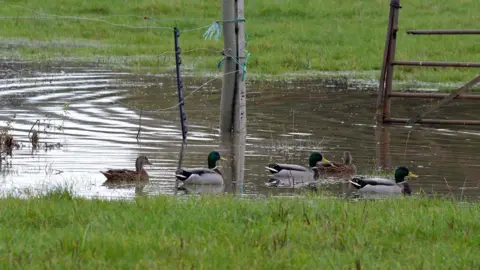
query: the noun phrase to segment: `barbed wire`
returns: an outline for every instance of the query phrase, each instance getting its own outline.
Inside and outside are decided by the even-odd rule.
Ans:
[[[66,61],[64,62],[73,61],[85,61],[100,60],[104,58],[114,58],[121,59],[119,58],[130,59],[148,58],[164,56],[171,54],[173,58],[175,53],[172,49],[158,54],[154,54],[126,56],[111,56],[77,57],[63,57],[61,56],[46,58],[31,59],[25,60],[22,58],[22,64],[41,62]],[[221,54],[225,50],[221,49],[217,50],[208,48],[196,48],[188,50],[182,51],[182,54],[186,54],[198,51],[205,51],[211,53]],[[10,61],[17,61],[13,58],[8,59],[2,59],[6,62]]]
[[[5,6],[24,10],[32,13],[35,16],[0,16],[0,20],[15,19],[30,19],[35,20],[44,19],[48,20],[59,19],[95,22],[128,29],[156,29],[173,30],[175,26],[163,26],[158,24],[159,20],[149,16],[143,16],[127,14],[128,15],[113,15],[93,17],[84,17],[68,15],[63,15],[47,13],[35,10],[24,6],[8,3],[4,0],[0,0]],[[134,111],[139,112],[139,129],[137,135],[137,140],[140,133],[142,116],[144,113],[155,114],[172,110],[180,106],[186,100],[198,91],[202,89],[207,85],[223,76],[240,72],[240,69],[235,71],[224,73],[206,81],[185,96],[182,101],[175,104],[169,107],[150,110],[139,108],[134,105],[129,104],[119,101],[110,102],[110,104],[118,104]],[[218,40],[221,34],[221,24],[245,21],[245,18],[235,18],[237,19],[227,21],[210,19],[211,24],[185,29],[179,28],[180,32],[189,32],[207,29],[203,36],[205,40],[210,39]],[[152,22],[155,25],[147,25],[147,23],[143,25],[132,25],[121,23],[115,23],[106,19],[114,17],[135,17],[143,19],[144,22]],[[183,51],[182,54],[186,54],[198,51],[205,51],[213,53],[222,53],[224,57],[216,67],[221,68],[221,63],[227,58],[232,58],[239,64],[237,60],[233,56],[225,55],[224,50],[218,50],[207,48],[196,48]],[[158,54],[153,55],[159,57],[163,55],[176,54],[172,49]],[[132,60],[144,57],[152,57],[152,55],[144,55],[142,56],[131,56]],[[69,57],[68,60],[79,59],[88,60],[86,58]],[[244,74],[246,73],[246,58],[242,69]],[[58,61],[62,57],[55,57],[49,59]],[[36,61],[50,61],[47,59],[43,58]],[[177,23],[175,19],[169,19],[173,22]],[[99,59],[99,57],[93,57],[93,59]],[[103,58],[109,58],[107,56]]]
[[[182,104],[182,102],[179,102],[174,105],[170,107],[157,109],[155,110],[147,110],[135,107],[136,106],[131,105],[118,101],[114,101],[110,103],[113,104],[119,104],[130,109],[142,113],[140,114],[147,113],[154,114],[159,112],[172,110]],[[220,74],[211,79],[207,81],[192,91],[185,97],[183,98],[183,102],[184,101],[189,97],[204,87],[208,84],[216,80],[225,75],[233,74],[238,72],[238,70],[230,72]]]

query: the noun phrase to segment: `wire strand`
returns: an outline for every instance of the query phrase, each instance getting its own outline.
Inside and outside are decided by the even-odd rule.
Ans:
[[[52,14],[36,11],[32,9],[23,6],[6,3],[4,0],[0,0],[0,3],[3,3],[4,5],[29,11],[35,14],[41,15],[41,17],[25,16],[0,16],[0,19],[51,19],[55,18],[64,19],[78,20],[99,22],[118,27],[122,27],[130,29],[165,29],[172,30],[173,26],[144,26],[133,26],[131,25],[114,23],[107,20],[96,18],[87,17],[69,16],[64,15]],[[180,31],[185,32],[194,31],[209,28],[211,24],[206,25],[194,28],[183,29]],[[138,15],[111,15],[105,17],[117,17],[121,16],[128,17],[135,17]],[[143,16],[144,21],[149,19],[156,23],[157,19],[153,19],[147,16]],[[175,19],[171,19],[172,21],[176,21]],[[141,15],[137,17],[142,18]]]
[[[165,111],[171,110],[179,106],[182,102],[179,102],[172,106],[171,107],[163,108],[155,110],[147,110],[138,108],[119,101],[115,101],[111,103],[114,104],[119,104],[124,106],[130,109],[144,113],[150,113],[152,114],[160,112]],[[187,96],[183,98],[183,101],[184,101],[193,94],[198,91],[211,82],[218,79],[223,76],[239,72],[237,71],[238,70],[230,72],[224,73],[213,78],[207,81],[198,87],[194,90],[190,92]]]

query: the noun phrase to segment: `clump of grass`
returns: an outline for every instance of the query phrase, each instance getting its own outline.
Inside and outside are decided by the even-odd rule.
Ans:
[[[0,165],[3,159],[2,154],[12,155],[11,154],[11,149],[14,145],[12,144],[15,144],[12,138],[10,133],[11,133],[13,123],[16,117],[16,114],[15,114],[7,120],[5,126],[0,126]]]
[[[41,198],[51,200],[73,200],[74,196],[73,187],[67,184],[61,184],[47,189],[44,194],[40,195]]]
[[[19,56],[25,59],[52,59],[69,57],[91,59],[100,59],[114,65],[128,58],[124,63],[128,67],[140,70],[146,67],[156,72],[174,66],[173,53],[173,27],[177,26],[182,32],[180,43],[184,65],[200,70],[217,71],[217,63],[222,57],[218,52],[223,49],[223,41],[203,40],[205,28],[193,31],[184,30],[201,27],[221,18],[221,3],[213,0],[195,1],[154,0],[146,2],[139,1],[123,5],[97,0],[65,0],[60,6],[57,2],[43,3],[32,1],[24,1],[11,5],[9,1],[0,3],[3,13],[0,35],[5,39],[27,41],[2,52],[3,56],[10,57]],[[378,0],[358,1],[323,1],[321,5],[315,2],[285,1],[262,0],[246,2],[245,11],[248,48],[252,55],[248,62],[248,71],[252,74],[299,74],[315,71],[377,71],[374,76],[378,77],[382,61],[389,6],[389,1]],[[420,3],[406,2],[400,12],[396,60],[441,61],[474,61],[480,57],[478,36],[407,36],[405,29],[426,29],[449,28],[466,29],[475,28],[480,2],[476,1],[463,1],[457,4],[447,0],[425,0]],[[423,68],[407,67],[396,69],[394,78],[407,81],[423,80],[433,82],[468,81],[477,73],[477,69],[443,68]],[[83,20],[74,16],[106,20],[111,23],[132,26],[168,27],[166,29],[134,29],[97,21]],[[172,52],[167,59],[162,56],[163,52]],[[64,15],[69,17],[53,17],[44,14]]]
[[[230,196],[201,196],[182,199],[166,196],[136,198],[132,201],[114,201],[88,200],[77,198],[44,196],[27,199],[8,198],[0,201],[2,212],[0,216],[0,247],[5,251],[0,254],[0,267],[6,269],[15,268],[30,269],[38,266],[67,268],[72,267],[114,269],[150,268],[239,269],[248,265],[251,269],[345,268],[362,267],[366,269],[379,268],[479,268],[478,254],[480,250],[479,238],[475,234],[480,228],[477,221],[480,208],[478,204],[456,203],[448,199],[415,197],[369,201],[357,201],[311,197],[297,198],[241,199]]]

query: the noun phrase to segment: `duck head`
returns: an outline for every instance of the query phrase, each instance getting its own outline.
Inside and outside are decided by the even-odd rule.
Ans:
[[[144,165],[152,165],[152,164],[146,156],[142,155],[140,156],[138,156],[136,160],[136,171],[138,172],[142,170]]]
[[[220,153],[216,151],[211,151],[213,152],[210,152],[207,159],[208,163],[208,168],[211,169],[215,168],[216,166],[216,162],[219,160],[226,160],[225,158],[221,157]]]
[[[313,152],[310,154],[309,161],[309,165],[311,168],[315,167],[317,163],[321,161],[322,162],[330,163],[331,162],[324,158],[322,154],[318,152]]]
[[[396,168],[395,173],[395,182],[398,183],[402,183],[406,181],[404,178],[406,177],[413,178],[417,178],[418,176],[412,172],[407,168],[403,166]]]

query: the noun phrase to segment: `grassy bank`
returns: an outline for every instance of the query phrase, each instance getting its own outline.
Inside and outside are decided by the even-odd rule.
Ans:
[[[221,1],[207,0],[202,1],[184,0],[118,1],[78,0],[50,1],[46,3],[36,1],[24,0],[20,1],[0,1],[2,12],[0,32],[8,49],[3,49],[1,55],[8,58],[37,59],[75,58],[105,62],[118,66],[126,66],[141,69],[163,70],[174,65],[172,29],[139,29],[113,25],[168,27],[178,26],[182,31],[181,44],[184,54],[184,65],[199,70],[215,71],[218,62],[222,57],[218,51],[223,48],[223,41],[203,40],[205,28],[191,31],[186,30],[208,25],[221,17]],[[379,70],[381,65],[389,6],[389,0],[353,1],[355,0],[314,2],[285,0],[246,1],[247,31],[249,35],[248,50],[253,53],[249,61],[249,72],[259,74],[302,73],[316,71],[366,71]],[[467,0],[456,2],[445,0],[424,0],[405,4],[400,11],[400,27],[397,60],[480,61],[479,36],[407,36],[404,30],[409,29],[475,28],[480,7],[480,2]],[[397,79],[407,80],[442,81],[463,81],[471,79],[478,69],[452,69],[404,68],[396,74]],[[109,22],[76,19],[73,16],[101,19]],[[68,17],[45,16],[46,13],[60,15]],[[373,76],[369,73],[357,76]]]
[[[436,269],[440,268],[471,269],[480,267],[479,205],[461,204],[446,200],[419,198],[408,198],[379,201],[351,201],[314,198],[292,199],[241,200],[228,197],[202,197],[183,199],[163,196],[152,198],[139,198],[134,201],[109,201],[73,199],[67,194],[56,194],[47,197],[23,200],[11,198],[0,200],[1,213],[0,218],[0,263],[2,269],[64,268],[141,269],[274,269],[350,269],[360,266],[366,269],[404,268],[409,269]]]

